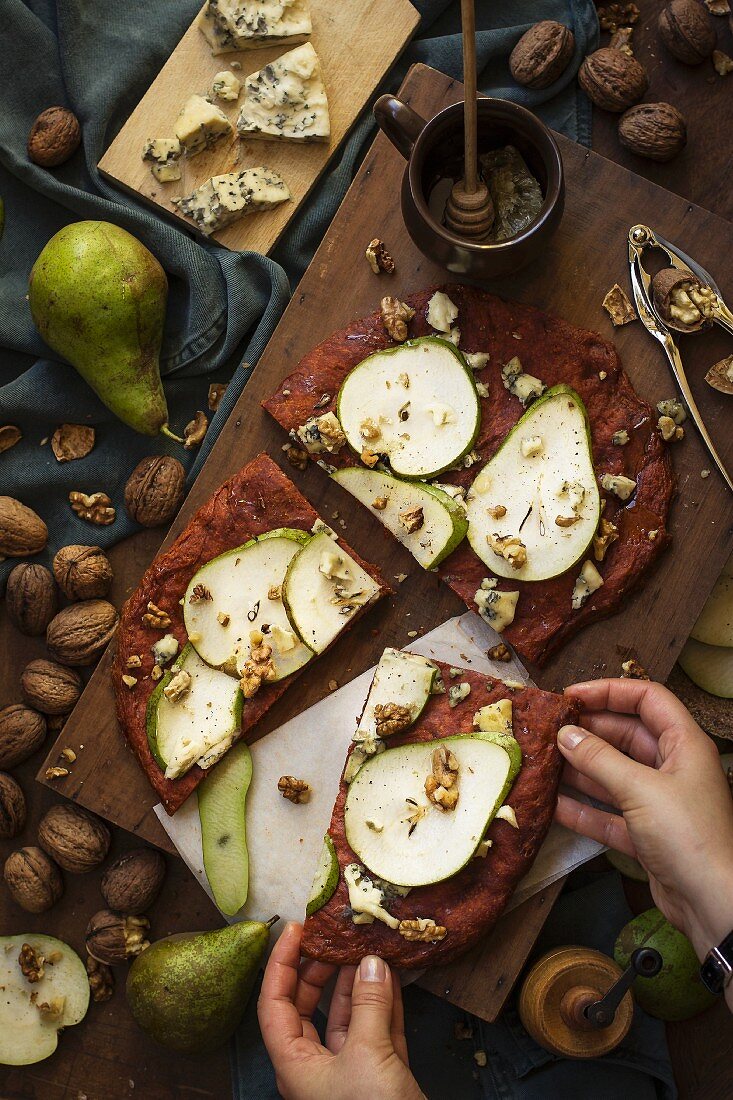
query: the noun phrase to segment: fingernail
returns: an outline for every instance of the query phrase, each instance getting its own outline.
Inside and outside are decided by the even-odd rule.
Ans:
[[[387,972],[385,964],[382,959],[377,956],[372,955],[368,955],[361,960],[359,967],[359,976],[362,981],[371,982],[385,982],[387,977]]]
[[[557,739],[559,745],[567,749],[574,749],[584,740],[587,735],[587,731],[579,727],[571,725],[566,725],[559,730]]]

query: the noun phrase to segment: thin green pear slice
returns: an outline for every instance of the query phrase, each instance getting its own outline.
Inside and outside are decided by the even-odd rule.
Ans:
[[[204,662],[235,676],[249,657],[251,645],[250,635],[257,630],[269,635],[277,681],[292,674],[309,661],[313,653],[294,636],[280,593],[288,566],[310,538],[308,532],[280,527],[213,559],[196,572],[190,582],[184,598],[184,619],[189,638]]]
[[[176,778],[186,773],[194,763],[211,766],[240,733],[243,698],[238,681],[205,663],[190,643],[184,648],[176,661],[159,682],[149,699],[147,709],[147,735],[152,754],[168,779]],[[177,701],[168,700],[164,691],[180,669],[192,678],[188,691]]]
[[[372,354],[351,370],[342,383],[337,400],[337,415],[350,446],[359,455],[364,448],[387,457],[394,473],[405,478],[429,478],[453,466],[472,448],[480,427],[480,405],[473,376],[462,355],[451,342],[435,337],[425,337]]]
[[[726,699],[733,698],[733,648],[729,647],[708,645],[691,638],[686,643],[678,659],[680,666],[687,675],[698,687],[712,695]]]
[[[359,724],[359,731],[377,734],[375,711],[376,706],[392,703],[409,708],[411,727],[424,709],[431,694],[438,672],[437,667],[428,659],[420,655],[388,648],[384,650],[376,669],[369,693]]]
[[[589,422],[585,406],[577,393],[566,385],[557,385],[537,400],[509,433],[496,453],[481,471],[467,494],[468,538],[475,552],[494,574],[515,580],[540,581],[561,575],[582,559],[595,533],[600,518],[600,496],[593,463]],[[527,561],[516,558],[516,545],[507,540],[520,540]]]
[[[401,480],[380,471],[354,467],[337,470],[332,477],[371,512],[413,555],[419,564],[426,569],[434,568],[449,555],[465,537],[468,525],[463,507],[446,492],[431,485]],[[415,521],[415,510],[420,510]]]
[[[252,777],[252,759],[249,747],[243,740],[228,752],[220,765],[203,780],[198,789],[198,807],[201,826],[204,866],[216,905],[226,916],[235,916],[247,900],[249,880],[249,860],[246,839],[246,798]]]
[[[363,765],[350,785],[345,804],[345,827],[348,843],[371,874],[399,886],[414,887],[442,881],[455,875],[472,858],[496,812],[502,804],[507,791],[511,764],[508,751],[482,735],[461,735],[435,741],[399,746],[372,757]],[[458,801],[454,809],[446,812],[430,801],[425,793],[425,780],[432,773],[431,756],[438,744],[451,750],[458,762]]]
[[[89,983],[84,965],[78,955],[64,942],[49,936],[30,933],[0,937],[0,1065],[29,1065],[45,1059],[56,1050],[59,1030],[80,1022],[86,1014],[90,997]],[[28,944],[38,956],[44,956],[43,975],[39,982],[30,983],[21,971],[18,960],[23,944]]]
[[[733,566],[729,563],[715,585],[691,633],[691,637],[698,642],[720,647],[733,647]]]
[[[306,916],[311,916],[325,905],[334,894],[339,880],[339,866],[338,859],[333,842],[329,834],[325,834],[324,839],[311,889],[311,893],[306,906]]]
[[[289,619],[302,642],[317,654],[323,652],[343,630],[349,621],[365,606],[379,596],[379,586],[370,575],[324,532],[314,535],[292,560],[287,570],[282,590],[282,598]]]

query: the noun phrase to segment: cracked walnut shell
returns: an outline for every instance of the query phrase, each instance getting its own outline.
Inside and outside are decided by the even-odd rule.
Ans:
[[[38,833],[39,844],[63,869],[76,874],[83,874],[90,871],[103,862],[107,855],[111,840],[110,832],[102,820],[73,803],[65,802],[51,807],[39,822]]]
[[[9,619],[20,632],[28,636],[39,636],[45,632],[49,623],[56,613],[58,604],[56,588],[53,578],[47,568],[37,563],[23,562],[14,567],[9,576],[6,591],[6,608]]]
[[[81,130],[76,116],[69,109],[59,106],[53,106],[43,111],[34,122],[29,135],[27,147],[29,158],[35,163],[46,168],[59,166],[68,160],[80,145],[81,139]]]
[[[20,849],[10,854],[4,865],[4,879],[15,902],[28,912],[41,913],[51,908],[63,895],[63,880],[58,866],[38,847],[29,846]]]
[[[77,601],[105,597],[108,593],[113,580],[112,568],[108,558],[99,546],[76,545],[63,546],[55,555],[52,566],[55,579],[68,600]]]
[[[554,83],[566,69],[574,53],[575,41],[573,33],[562,24],[551,20],[545,20],[535,24],[522,36],[513,49],[509,59],[509,67],[514,80],[521,85],[535,89],[543,89]]]
[[[64,423],[55,430],[51,439],[51,448],[58,462],[63,463],[86,457],[93,450],[95,443],[95,429],[89,426]]]
[[[711,55],[716,45],[716,35],[707,13],[698,0],[672,0],[660,13],[658,19],[659,34],[667,50],[678,60],[689,65],[698,65]]]
[[[29,663],[24,669],[21,675],[21,690],[24,702],[29,706],[46,715],[64,715],[71,711],[80,697],[83,685],[80,676],[71,669],[45,659],[37,659]]]
[[[178,511],[183,500],[185,489],[185,470],[180,461],[170,456],[161,455],[147,457],[141,460],[135,468],[127,481],[124,492],[125,507],[131,519],[145,527],[155,527],[169,523]]]
[[[146,935],[149,928],[149,922],[145,917],[117,913],[107,910],[101,910],[92,916],[86,930],[86,947],[88,954],[101,963],[112,966],[121,963],[142,953],[149,945]]]
[[[615,113],[621,113],[642,99],[648,88],[648,78],[643,68],[636,59],[617,49],[604,47],[587,56],[582,63],[578,73],[578,80],[581,87],[597,107]]]
[[[104,600],[86,600],[66,607],[54,617],[47,630],[47,646],[53,658],[63,664],[74,667],[92,664],[100,655],[113,636],[118,624],[117,612],[112,604]]]
[[[624,113],[619,121],[618,133],[621,144],[637,155],[660,162],[665,162],[670,160],[683,150],[687,141],[687,131],[685,119],[675,107],[666,103],[643,103],[631,108]]]
[[[717,298],[714,292],[689,273],[669,266],[657,272],[652,279],[651,289],[654,306],[661,317],[668,326],[680,332],[689,333],[698,332],[712,321],[714,316],[714,308]]]

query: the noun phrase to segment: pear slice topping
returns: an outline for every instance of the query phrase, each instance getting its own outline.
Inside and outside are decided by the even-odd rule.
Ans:
[[[596,533],[600,512],[600,496],[593,466],[589,426],[586,410],[578,394],[566,385],[551,388],[533,403],[477,477],[467,495],[468,538],[476,554],[499,576],[526,581],[539,581],[563,574],[581,559]],[[487,597],[480,601],[488,606],[497,598]]]
[[[411,887],[442,881],[456,874],[474,855],[496,811],[503,803],[512,781],[512,762],[506,748],[490,739],[488,734],[453,736],[436,742],[414,743],[391,748],[365,762],[350,785],[345,804],[344,816],[347,842],[370,873],[385,881]],[[458,795],[444,799],[441,792],[454,791],[458,784]],[[427,793],[426,780],[437,780],[431,792]],[[434,764],[433,753],[441,749],[441,759]]]
[[[371,355],[351,370],[342,383],[337,400],[337,416],[350,447],[358,454],[375,455],[365,463],[373,468],[379,455],[387,460],[396,475],[408,478],[429,478],[453,466],[471,450],[480,426],[480,406],[472,373],[456,346],[446,340],[435,337],[424,337]]]
[[[311,889],[311,893],[306,906],[306,916],[311,916],[328,902],[336,890],[339,879],[339,864],[333,841],[327,832],[324,839]]]
[[[289,565],[310,538],[308,532],[280,527],[207,562],[192,578],[184,598],[184,621],[189,637],[203,661],[234,676],[240,674],[252,655],[252,649],[262,644],[263,637],[269,649],[274,673],[268,679],[279,680],[295,672],[310,660],[313,654],[295,634],[283,603],[281,591]]]
[[[408,549],[424,569],[433,568],[446,558],[460,543],[465,536],[468,526],[462,503],[437,486],[403,481],[379,470],[370,470],[359,467],[340,469],[332,475],[333,479],[373,513],[392,535]]]

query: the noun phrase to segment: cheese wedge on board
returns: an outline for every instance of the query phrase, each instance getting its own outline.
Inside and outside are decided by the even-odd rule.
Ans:
[[[287,185],[278,174],[264,167],[257,167],[238,172],[231,172],[210,178],[189,195],[175,201],[181,213],[190,218],[204,234],[208,235],[221,229],[244,216],[270,208],[292,197]]]
[[[230,52],[268,47],[284,42],[295,44],[303,41],[311,34],[312,26],[307,0],[209,0],[197,17],[196,23],[209,44],[214,55]]]
[[[237,122],[237,130],[242,138],[274,139],[298,142],[327,142],[330,138],[330,120],[327,98],[318,54],[310,43],[305,43],[283,55],[275,61],[247,77],[244,86],[241,110]]]

